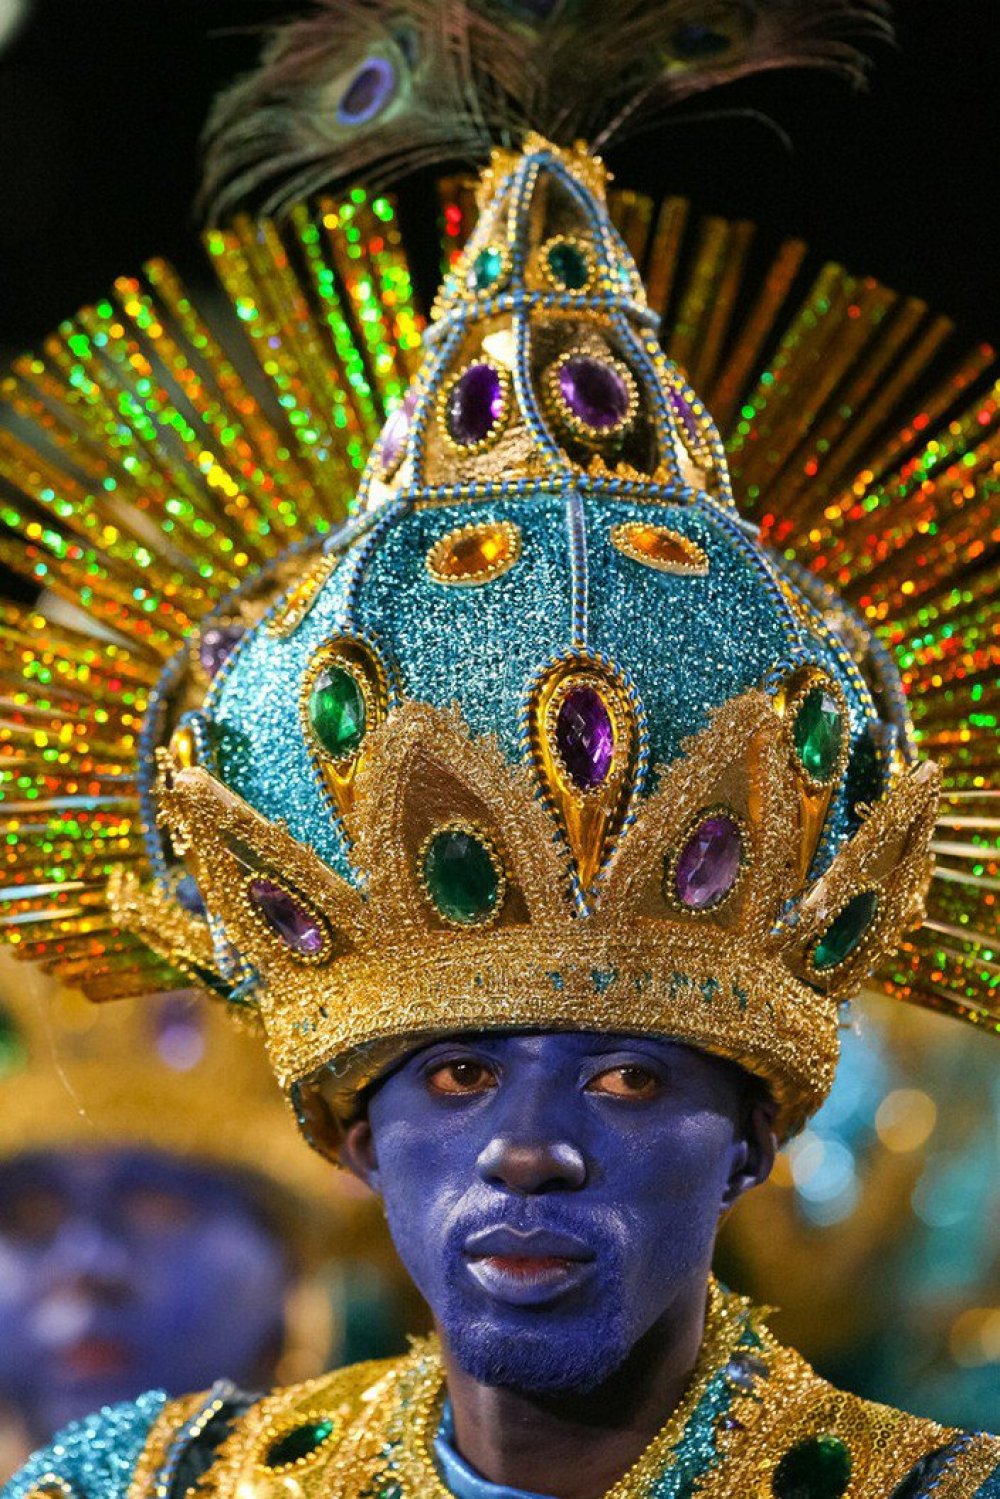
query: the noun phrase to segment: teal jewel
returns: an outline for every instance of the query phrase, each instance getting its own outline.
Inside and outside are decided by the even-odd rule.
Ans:
[[[489,919],[498,907],[502,891],[500,873],[490,848],[471,832],[456,828],[439,831],[427,843],[423,861],[423,875],[425,886],[436,909],[449,922],[464,926],[481,924]]]
[[[0,1006],[0,1079],[20,1069],[26,1060],[26,1050],[16,1025],[4,1009]]]
[[[818,684],[806,693],[796,713],[793,731],[793,741],[797,755],[804,769],[813,780],[823,783],[829,781],[836,767],[840,753],[844,729],[842,716],[836,699],[826,687]]]
[[[320,672],[311,691],[308,707],[309,721],[314,734],[321,746],[335,759],[342,759],[354,753],[364,737],[367,717],[364,694],[358,682],[351,672],[341,667],[329,667]]]
[[[865,733],[854,745],[849,758],[845,778],[846,811],[851,830],[855,832],[861,824],[860,806],[872,807],[880,798],[883,790],[883,773],[878,752],[869,733]]]
[[[274,1469],[289,1465],[309,1456],[325,1443],[334,1432],[335,1424],[331,1419],[315,1422],[309,1422],[294,1428],[272,1443],[266,1453],[265,1466]]]
[[[856,950],[875,917],[878,905],[877,895],[871,891],[864,891],[853,898],[832,921],[813,949],[812,958],[813,966],[818,970],[828,970],[839,965]]]
[[[788,1450],[779,1463],[772,1478],[772,1492],[776,1499],[840,1499],[850,1484],[852,1464],[850,1450],[840,1438],[830,1435],[819,1435],[800,1442]]]
[[[584,290],[590,279],[590,266],[587,257],[579,247],[569,242],[561,241],[549,247],[547,254],[547,265],[553,280],[564,289],[574,291]]]
[[[502,251],[496,246],[488,245],[475,256],[469,273],[468,282],[469,290],[487,291],[500,281],[504,268],[504,257]]]

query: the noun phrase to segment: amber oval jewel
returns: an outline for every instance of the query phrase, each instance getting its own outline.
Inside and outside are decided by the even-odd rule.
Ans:
[[[675,888],[680,902],[691,910],[705,910],[721,903],[736,885],[743,860],[743,840],[739,823],[724,813],[718,813],[707,817],[698,825],[680,852],[675,870]]]
[[[335,1424],[330,1418],[320,1421],[308,1422],[294,1428],[275,1440],[266,1451],[265,1465],[270,1468],[277,1468],[289,1465],[310,1456],[334,1434]]]
[[[844,1441],[834,1435],[822,1434],[798,1442],[785,1453],[774,1472],[771,1483],[774,1499],[840,1499],[849,1486],[852,1467],[850,1450]]]
[[[472,831],[459,828],[445,828],[432,836],[425,849],[423,860],[423,880],[433,904],[446,921],[461,926],[479,925],[491,919],[499,907],[503,890],[502,872],[492,848]]]
[[[793,741],[800,763],[811,779],[823,783],[829,781],[838,763],[844,732],[843,718],[837,700],[828,687],[818,684],[810,689],[803,698],[796,713],[793,730]]]
[[[570,688],[561,702],[556,719],[555,740],[561,762],[574,785],[582,791],[593,790],[605,782],[610,772],[614,757],[615,739],[613,719],[598,690],[587,683]]]
[[[614,526],[611,533],[612,544],[625,555],[652,568],[666,572],[699,576],[705,576],[710,568],[707,555],[695,541],[667,527],[644,522],[627,522]]]
[[[335,759],[343,759],[355,753],[364,737],[367,725],[367,712],[364,692],[355,676],[344,667],[330,666],[323,669],[316,678],[309,697],[308,710],[309,722],[316,739],[325,751]]]
[[[549,273],[556,285],[567,290],[576,291],[584,290],[589,282],[591,273],[589,260],[582,248],[570,241],[558,241],[547,248],[546,262]]]
[[[505,393],[503,379],[498,369],[486,362],[476,362],[468,367],[451,386],[445,404],[445,420],[448,432],[453,441],[462,447],[475,447],[487,440],[497,427],[503,416],[505,404]]]
[[[302,956],[315,957],[321,953],[325,944],[325,935],[318,918],[282,886],[263,876],[251,881],[248,887],[249,899],[265,922],[287,947]]]
[[[485,583],[501,575],[512,567],[520,555],[520,531],[510,521],[466,526],[450,532],[438,540],[427,555],[427,569],[436,581],[447,584],[470,585]]]
[[[878,899],[874,891],[864,891],[854,897],[836,916],[813,948],[812,957],[813,966],[818,970],[829,970],[844,962],[859,946],[870,927],[877,913]]]

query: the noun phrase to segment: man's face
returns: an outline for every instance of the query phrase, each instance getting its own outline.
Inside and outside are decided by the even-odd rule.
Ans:
[[[263,1225],[242,1182],[223,1173],[149,1151],[26,1154],[0,1167],[0,1398],[20,1411],[37,1439],[102,1405],[158,1387],[176,1396],[208,1385],[221,1376],[246,1381],[262,1376],[261,1359],[277,1350],[289,1272],[285,1254],[274,1234]]]
[[[396,1245],[460,1366],[483,1383],[539,1392],[593,1389],[617,1369],[641,1337],[683,1298],[702,1297],[720,1214],[733,1198],[769,1168],[769,1149],[748,1139],[745,1081],[733,1066],[666,1040],[580,1033],[487,1033],[450,1038],[413,1053],[371,1096],[367,1118],[347,1132],[346,1155],[382,1195]]]

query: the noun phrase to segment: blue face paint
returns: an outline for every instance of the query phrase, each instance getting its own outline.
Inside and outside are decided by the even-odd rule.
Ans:
[[[109,1151],[26,1154],[0,1167],[0,1399],[19,1410],[37,1439],[103,1405],[132,1397],[147,1388],[164,1388],[173,1396],[208,1386],[220,1376],[251,1384],[270,1372],[262,1365],[280,1346],[282,1311],[290,1270],[284,1249],[253,1203],[251,1189],[226,1173],[152,1152]]]
[[[541,1393],[594,1390],[620,1366],[634,1346],[675,1305],[703,1295],[715,1234],[744,1137],[745,1089],[734,1066],[666,1040],[578,1033],[490,1033],[452,1037],[413,1054],[373,1092],[368,1109],[376,1167],[371,1182],[382,1194],[395,1244],[462,1369],[482,1383]]]

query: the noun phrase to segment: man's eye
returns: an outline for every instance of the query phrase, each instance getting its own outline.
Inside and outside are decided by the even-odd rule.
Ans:
[[[610,1069],[591,1080],[586,1090],[620,1098],[646,1099],[658,1096],[663,1086],[660,1078],[649,1070],[639,1065],[627,1065]]]
[[[496,1087],[496,1079],[491,1069],[483,1063],[472,1060],[460,1060],[443,1064],[432,1071],[429,1075],[430,1086],[436,1091],[452,1095],[469,1094],[484,1092]]]

